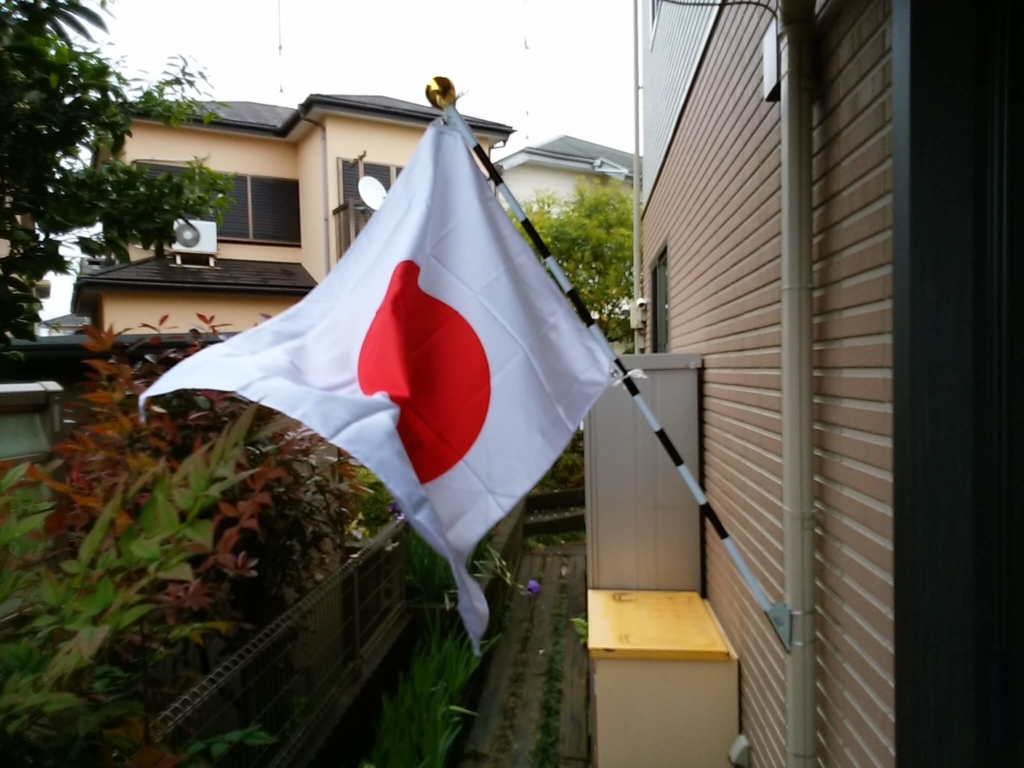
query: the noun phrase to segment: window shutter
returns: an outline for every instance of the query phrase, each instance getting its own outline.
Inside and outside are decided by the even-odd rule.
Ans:
[[[176,176],[180,176],[184,172],[184,167],[151,163],[139,163],[138,166],[144,169],[145,175],[150,178],[156,178],[166,173]]]
[[[371,163],[364,163],[364,176],[369,176],[375,178],[383,185],[386,190],[390,188],[391,182],[391,166]]]
[[[342,170],[343,202],[358,199],[358,192],[359,170],[358,161],[343,161],[342,166]]]
[[[228,210],[224,214],[223,221],[218,227],[218,237],[249,239],[249,219],[247,177],[243,175],[236,175],[233,180],[234,187],[231,193]],[[170,174],[174,176],[181,176],[186,168],[182,166],[177,166],[152,163],[139,163],[140,167],[144,168],[147,177],[156,178],[164,174]],[[215,216],[204,216],[202,220],[215,221]]]
[[[218,228],[218,238],[249,239],[249,224],[248,176],[243,175],[236,175],[233,179],[233,189],[230,195],[229,207],[223,215],[223,219]]]
[[[253,239],[257,240],[287,243],[300,243],[299,191],[299,181],[291,180],[256,177],[251,177],[252,203]]]

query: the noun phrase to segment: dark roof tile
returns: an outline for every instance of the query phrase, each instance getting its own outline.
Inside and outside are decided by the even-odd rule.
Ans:
[[[435,119],[439,116],[439,112],[430,106],[379,95],[334,95],[312,94],[307,101],[319,101],[326,104],[368,111],[377,110],[399,116],[418,117],[428,121]],[[479,130],[489,130],[509,134],[514,131],[510,126],[479,118],[463,115],[472,128]]]
[[[307,111],[316,106],[341,109],[368,114],[418,121],[426,123],[439,117],[438,111],[426,105],[378,95],[346,95],[310,94],[298,109],[246,101],[203,102],[204,109],[213,113],[219,118],[209,125],[214,128],[245,131],[285,136]],[[464,115],[467,122],[474,130],[506,137],[514,131],[512,127],[496,122]],[[201,122],[203,115],[197,115],[194,122]]]
[[[213,268],[181,266],[176,265],[171,257],[151,257],[125,264],[115,265],[79,278],[75,286],[76,293],[83,289],[93,287],[140,287],[160,289],[212,290],[219,291],[303,294],[316,286],[316,282],[301,264],[294,263],[229,259],[217,259]]]
[[[294,108],[244,101],[234,101],[230,102],[203,102],[204,108],[218,117],[221,122],[229,125],[250,126],[254,128],[264,128],[276,130],[285,124],[297,112]]]

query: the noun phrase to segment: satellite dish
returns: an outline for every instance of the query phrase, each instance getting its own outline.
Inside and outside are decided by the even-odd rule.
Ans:
[[[200,239],[200,234],[197,228],[189,222],[184,220],[178,222],[174,229],[175,238],[177,243],[187,248],[192,248],[198,246]]]
[[[383,185],[375,178],[368,176],[363,176],[358,183],[358,190],[360,197],[369,208],[375,211],[379,209],[385,199],[387,192]]]

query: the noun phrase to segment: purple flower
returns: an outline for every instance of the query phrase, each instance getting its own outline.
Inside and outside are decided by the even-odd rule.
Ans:
[[[525,587],[527,594],[533,596],[537,596],[540,592],[540,585],[536,580],[530,579]]]
[[[401,511],[399,505],[395,502],[391,502],[388,507],[389,513],[393,516],[397,516],[401,515]]]

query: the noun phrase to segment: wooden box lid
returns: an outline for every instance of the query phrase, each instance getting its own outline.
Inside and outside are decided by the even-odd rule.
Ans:
[[[591,657],[600,658],[718,661],[730,661],[732,657],[729,646],[709,609],[697,592],[602,590],[588,590],[588,646]]]

